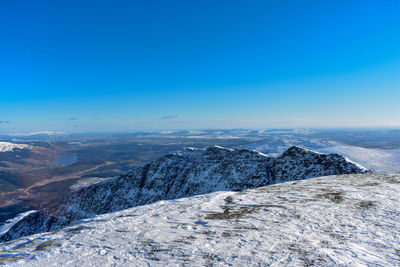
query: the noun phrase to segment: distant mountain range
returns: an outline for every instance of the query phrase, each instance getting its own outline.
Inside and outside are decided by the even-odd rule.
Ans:
[[[365,173],[370,171],[338,154],[322,154],[304,148],[293,146],[278,157],[269,156],[253,150],[243,149],[232,149],[215,146],[203,150],[199,149],[189,148],[183,151],[165,155],[151,163],[136,167],[125,175],[76,189],[66,198],[47,210],[30,212],[7,225],[1,231],[0,240],[5,241],[40,232],[52,231],[71,224],[85,218],[89,218],[97,215],[121,210],[162,200],[174,199],[219,191],[236,191],[283,182],[330,175]]]

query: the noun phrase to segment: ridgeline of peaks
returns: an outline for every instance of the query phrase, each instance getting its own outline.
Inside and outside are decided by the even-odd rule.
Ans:
[[[283,182],[330,175],[364,173],[368,172],[368,170],[338,154],[322,154],[306,149],[293,146],[278,157],[272,157],[253,150],[243,149],[232,149],[215,146],[204,150],[189,148],[181,152],[166,155],[151,163],[136,167],[125,175],[76,189],[65,199],[47,211],[37,211],[29,213],[16,222],[0,235],[0,240],[5,241],[41,232],[52,231],[86,218],[101,214],[117,211],[162,200],[167,200],[224,190],[239,190],[258,187]]]

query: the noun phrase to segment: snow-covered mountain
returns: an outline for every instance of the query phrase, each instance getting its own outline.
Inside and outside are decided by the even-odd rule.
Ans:
[[[29,136],[46,135],[50,136],[55,135],[63,135],[67,134],[63,132],[47,131],[39,131],[35,132],[19,133],[12,134],[11,136]]]
[[[8,152],[12,151],[16,149],[30,149],[31,147],[31,146],[24,144],[17,144],[9,142],[0,142],[0,152]]]
[[[37,234],[8,242],[0,243],[0,262],[14,266],[203,266],[387,266],[400,266],[400,175],[357,174],[332,176],[289,182],[237,192],[219,192],[175,200],[164,201],[85,219],[78,224],[54,232]]]
[[[298,147],[292,147],[276,158],[258,152],[246,149],[230,149],[216,146],[203,150],[189,148],[184,151],[166,155],[151,163],[135,168],[128,174],[78,189],[61,202],[49,210],[30,213],[4,231],[0,238],[4,241],[36,233],[55,230],[85,218],[89,218],[99,214],[113,212],[162,200],[174,199],[219,191],[235,191],[289,181],[329,175],[345,174],[366,173],[367,169],[337,154],[322,154]]]

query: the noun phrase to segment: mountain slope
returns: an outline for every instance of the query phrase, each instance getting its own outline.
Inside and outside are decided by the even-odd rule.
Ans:
[[[15,261],[12,266],[49,266],[53,265],[84,266],[143,266],[188,265],[192,266],[219,265],[247,266],[251,265],[308,266],[400,266],[400,175],[389,175],[362,174],[330,176],[284,183],[236,192],[219,192],[175,200],[163,201],[122,211],[102,215],[52,233],[43,233],[0,244],[0,261],[6,262]]]
[[[291,147],[279,157],[271,157],[256,151],[244,149],[230,149],[216,146],[203,150],[190,149],[164,156],[149,164],[137,167],[127,174],[119,177],[81,188],[72,193],[67,199],[57,205],[53,209],[29,214],[13,225],[0,236],[0,240],[8,240],[35,233],[55,230],[84,218],[137,206],[151,203],[161,200],[173,199],[224,190],[239,190],[258,187],[281,182],[328,175],[355,173],[366,173],[366,169],[337,154],[324,155],[299,147]]]

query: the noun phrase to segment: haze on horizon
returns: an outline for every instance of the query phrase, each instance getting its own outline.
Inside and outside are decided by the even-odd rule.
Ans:
[[[157,130],[162,129],[249,128],[312,127],[317,128],[350,127],[400,127],[400,2],[396,0],[380,1],[291,1],[285,3],[277,1],[175,1],[22,1],[2,0],[0,6],[0,133],[13,133],[35,131],[64,131],[68,132]]]

